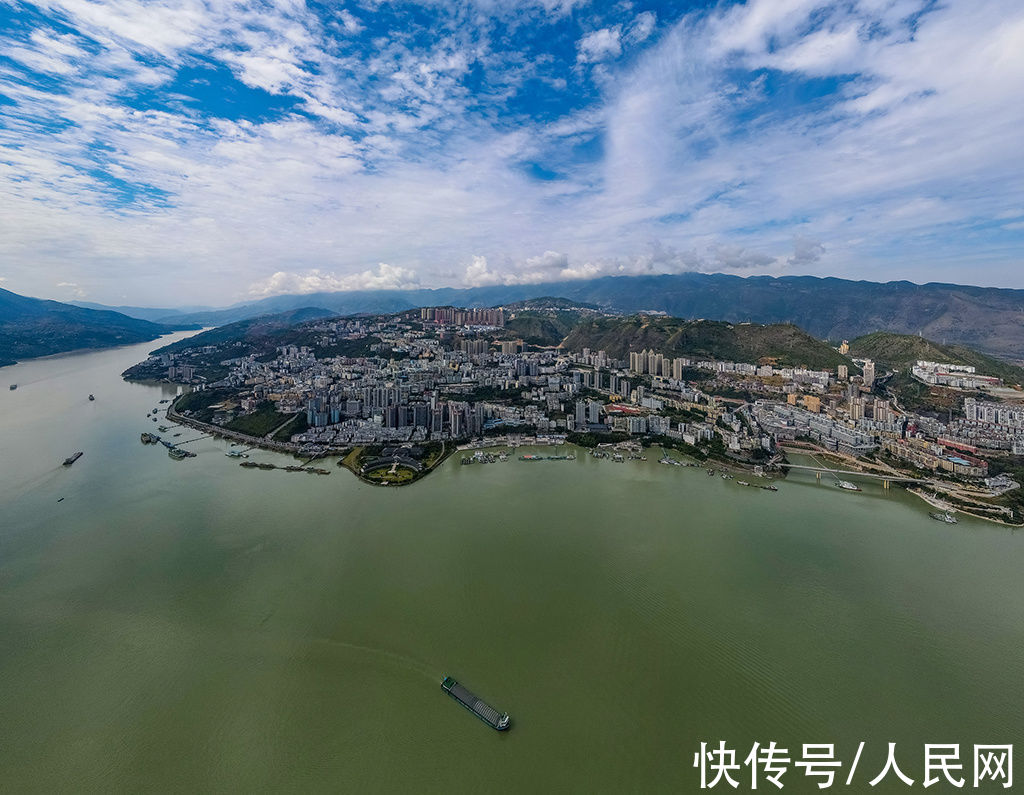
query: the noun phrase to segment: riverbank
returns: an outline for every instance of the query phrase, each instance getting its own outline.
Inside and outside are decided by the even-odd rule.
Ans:
[[[337,465],[351,472],[358,480],[369,485],[384,487],[412,485],[436,470],[457,449],[453,444],[441,442],[441,452],[418,470],[400,460],[386,462],[391,469],[390,476],[373,476],[375,472],[385,467],[384,461],[367,468],[360,460],[366,446],[338,448],[326,448],[302,453],[308,446],[290,442],[283,442],[264,437],[256,437],[191,418],[179,413],[175,407],[181,396],[177,396],[169,405],[165,415],[168,420],[203,432],[215,437],[231,440],[253,448],[288,454],[296,458],[305,459],[304,467],[314,460],[338,456]],[[249,468],[278,469],[293,471],[285,467],[249,465]],[[319,475],[324,471],[314,470]]]
[[[782,444],[783,449],[798,455],[804,455],[814,460],[821,457],[827,464],[830,460],[838,466],[846,466],[864,473],[882,477],[890,475],[894,478],[913,478],[928,482],[928,486],[952,501],[947,502],[938,496],[929,494],[921,488],[910,485],[903,486],[906,491],[922,499],[933,507],[960,512],[966,515],[1010,527],[1024,526],[1024,522],[1013,522],[992,514],[998,513],[1005,517],[1009,509],[1005,506],[983,502],[988,495],[973,493],[973,487],[963,484],[955,484],[936,479],[922,478],[920,473],[899,469],[884,462],[867,461],[840,453],[826,450],[805,442]]]
[[[298,456],[301,446],[291,442],[279,442],[261,437],[255,437],[208,423],[180,414],[175,408],[176,403],[183,396],[178,396],[169,405],[165,414],[167,420],[202,431],[216,437],[228,439],[244,443],[251,447],[292,454]]]
[[[950,503],[926,492],[922,489],[911,486],[906,488],[907,492],[916,496],[931,506],[943,511],[955,512],[1009,527],[1022,527],[1024,523],[1015,523],[975,510],[971,510],[960,503]],[[998,510],[998,506],[993,506],[993,510]]]

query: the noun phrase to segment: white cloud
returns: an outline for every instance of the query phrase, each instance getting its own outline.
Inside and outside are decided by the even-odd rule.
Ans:
[[[63,290],[64,292],[69,293],[71,298],[76,299],[80,299],[85,298],[87,294],[85,290],[81,288],[78,284],[70,282],[56,282],[56,287]]]
[[[249,295],[259,297],[291,293],[306,294],[320,292],[370,290],[411,289],[420,286],[416,273],[410,269],[397,267],[384,263],[379,263],[377,270],[368,270],[358,273],[341,276],[316,269],[309,270],[301,273],[278,271],[265,279],[250,286]]]
[[[860,49],[856,25],[850,25],[839,31],[821,30],[803,38],[789,47],[766,58],[767,63],[782,70],[801,72],[810,75],[826,75],[859,70],[862,65],[856,57]]]
[[[803,266],[813,264],[819,261],[825,252],[825,247],[821,242],[802,236],[798,236],[794,241],[794,253],[788,260],[789,265]]]
[[[343,10],[338,14],[341,20],[344,28],[349,34],[359,34],[365,27],[347,10]]]
[[[657,20],[657,16],[655,12],[651,11],[644,11],[636,16],[623,35],[623,41],[629,45],[636,45],[641,43],[647,39],[653,32],[656,26]]]
[[[578,43],[578,50],[577,61],[581,63],[591,63],[617,57],[621,54],[621,29],[619,25],[614,27],[600,29],[587,34]]]
[[[471,263],[466,267],[463,279],[463,283],[467,286],[471,287],[490,286],[506,283],[501,275],[490,270],[486,257],[477,255],[472,257]]]

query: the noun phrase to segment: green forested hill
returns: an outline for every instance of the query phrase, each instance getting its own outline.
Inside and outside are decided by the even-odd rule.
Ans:
[[[850,354],[857,357],[873,359],[890,369],[908,370],[917,360],[924,360],[971,366],[975,367],[980,374],[1002,378],[1008,384],[1024,384],[1024,368],[1019,367],[979,352],[963,345],[943,345],[919,336],[882,332],[875,332],[855,339],[850,344]]]
[[[513,338],[518,337],[528,344],[543,346],[556,346],[581,322],[592,316],[592,313],[569,309],[537,309],[516,312],[513,318],[507,321],[503,337]]]
[[[582,321],[572,329],[562,344],[568,349],[578,351],[585,347],[595,350],[603,350],[618,358],[625,358],[630,351],[652,349],[668,356],[706,357],[711,359],[753,363],[772,358],[781,365],[833,370],[843,363],[854,369],[849,358],[792,324],[759,325],[755,324],[731,324],[726,322],[701,320],[691,321],[665,317],[640,315],[626,318],[600,318]]]

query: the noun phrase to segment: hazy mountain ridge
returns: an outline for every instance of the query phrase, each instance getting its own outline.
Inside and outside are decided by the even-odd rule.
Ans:
[[[166,353],[177,352],[182,350],[233,341],[249,341],[261,339],[309,321],[332,316],[336,313],[317,307],[305,307],[279,313],[254,317],[217,327],[157,349],[152,353]]]
[[[13,364],[20,360],[81,349],[102,348],[148,341],[175,330],[195,327],[190,324],[165,325],[130,317],[117,312],[79,307],[60,302],[26,297],[0,288],[0,366]]]
[[[600,279],[527,285],[401,290],[363,291],[276,296],[216,311],[170,316],[169,321],[218,325],[260,315],[311,306],[321,307],[340,314],[391,313],[426,305],[493,306],[552,296],[626,313],[657,309],[675,317],[721,319],[732,322],[792,323],[823,339],[854,338],[882,330],[966,344],[1010,360],[1024,360],[1024,290],[931,283],[921,285],[903,281],[881,283],[806,276],[781,277],[686,273],[673,275],[605,277]]]
[[[75,301],[65,302],[71,306],[106,311],[114,311],[135,318],[152,322],[165,323],[180,322],[181,315],[212,311],[215,311],[213,307],[206,306],[198,307],[163,308],[143,307],[125,305],[121,306],[109,306],[93,302]]]

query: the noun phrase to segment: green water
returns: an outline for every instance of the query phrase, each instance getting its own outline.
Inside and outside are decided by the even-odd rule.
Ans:
[[[797,758],[801,743],[836,742],[845,775],[860,740],[867,743],[854,784],[843,791],[907,791],[893,779],[873,790],[865,783],[881,769],[887,742],[896,742],[899,766],[921,786],[924,743],[1024,743],[1024,534],[968,518],[951,527],[928,519],[927,506],[909,495],[870,486],[857,495],[795,475],[772,494],[656,461],[616,463],[594,459],[459,466],[456,459],[411,488],[385,489],[363,485],[341,469],[327,476],[244,469],[223,454],[227,443],[207,439],[188,445],[199,457],[173,462],[161,447],[140,445],[139,432],[157,427],[143,416],[174,388],[126,384],[117,375],[154,344],[27,363],[0,370],[0,786],[4,791],[687,792],[698,789],[692,755],[702,741],[726,740],[743,760],[753,741],[784,743]],[[499,735],[462,709],[438,688],[442,673],[450,673],[513,717],[513,730]],[[818,791],[791,766],[784,791]],[[59,463],[77,449],[86,453],[71,469]],[[287,461],[282,456],[257,451],[252,460]]]

